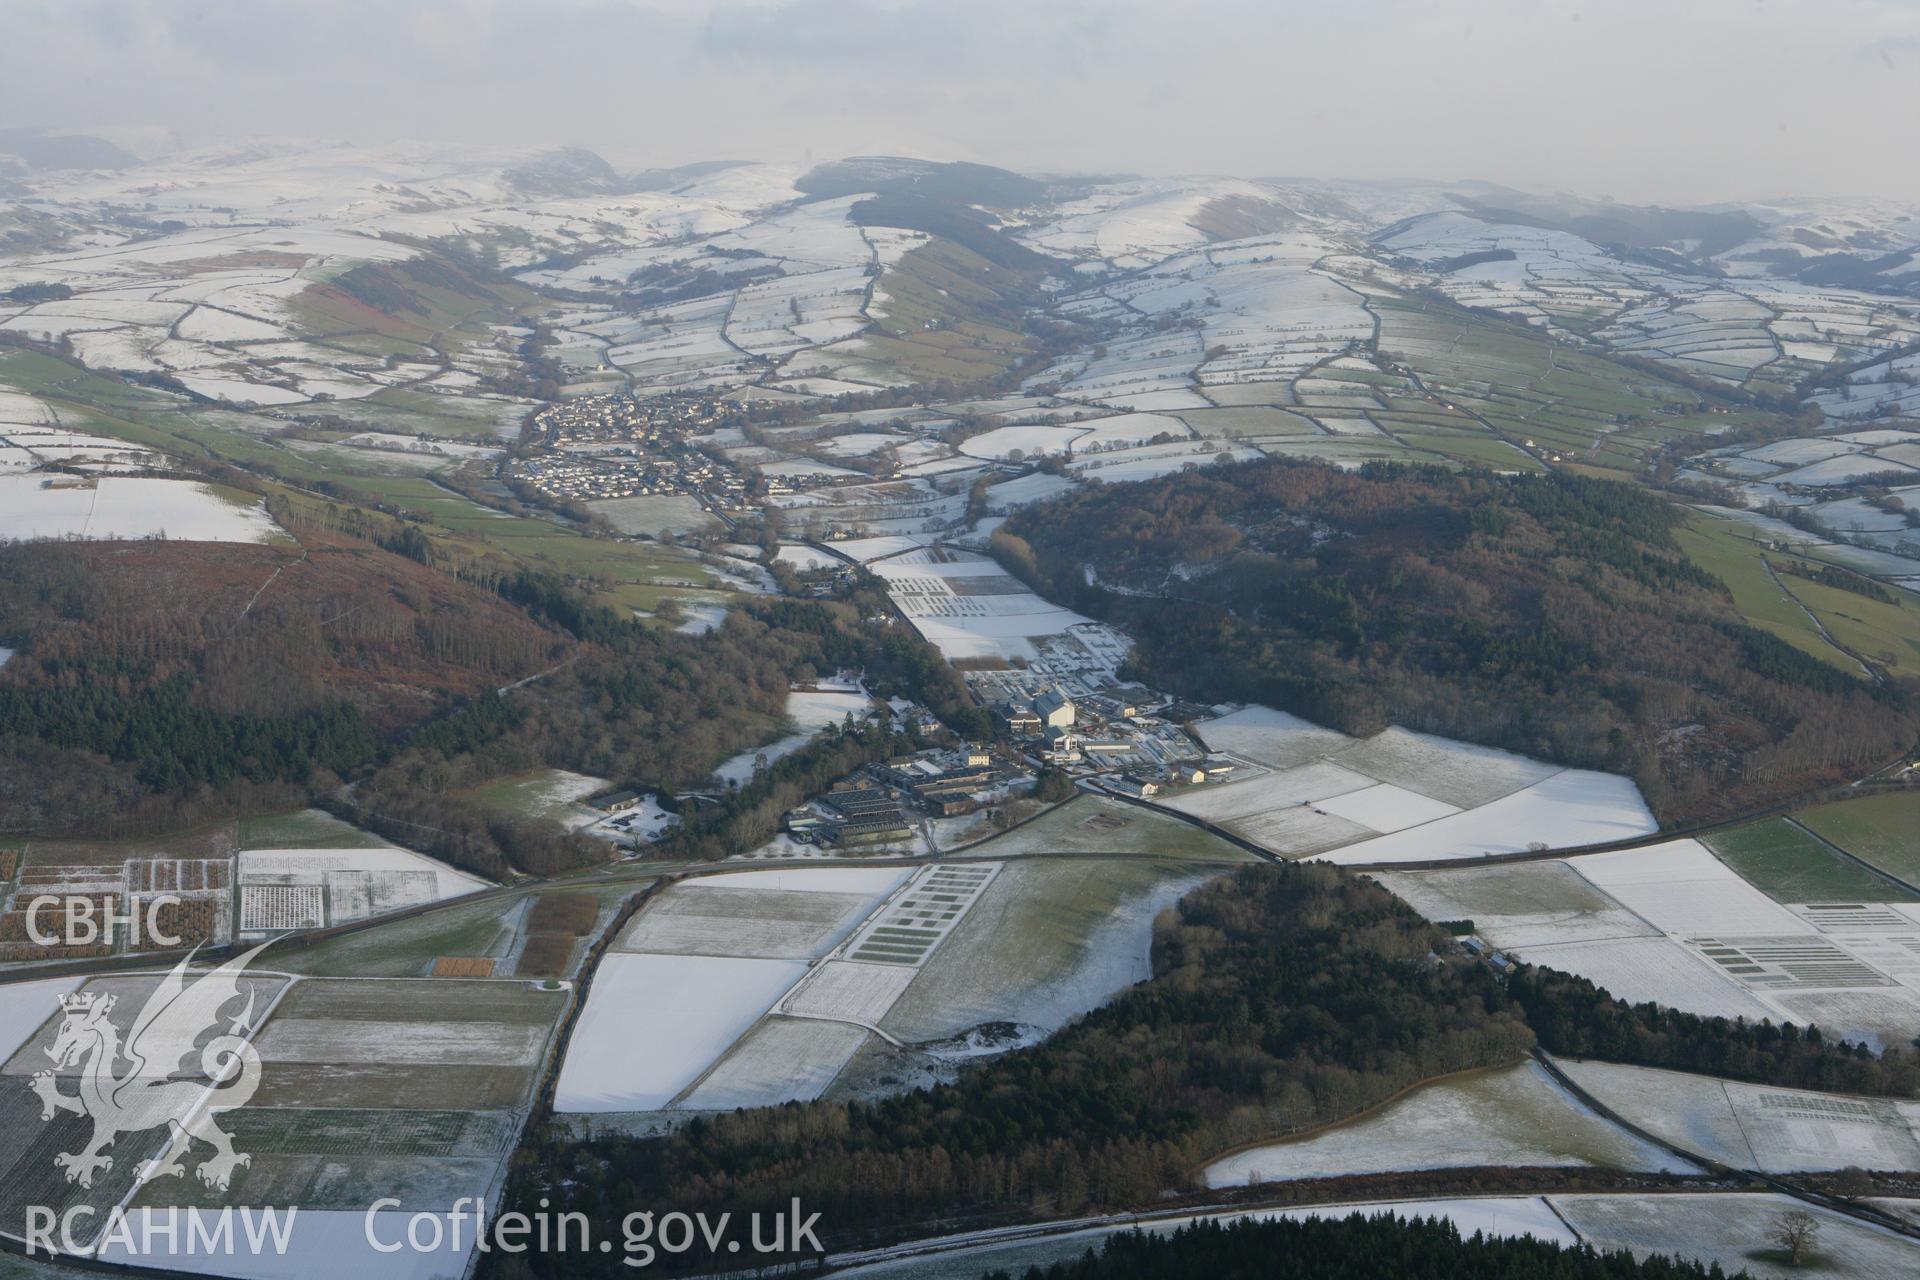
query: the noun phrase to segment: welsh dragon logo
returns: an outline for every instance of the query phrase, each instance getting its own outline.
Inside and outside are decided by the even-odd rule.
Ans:
[[[146,1172],[151,1178],[184,1174],[183,1159],[196,1139],[215,1148],[195,1172],[211,1188],[226,1190],[237,1168],[249,1164],[252,1157],[234,1150],[232,1137],[216,1123],[220,1114],[246,1105],[257,1089],[262,1062],[249,1039],[255,992],[248,990],[246,1007],[201,1047],[200,1038],[221,1026],[223,1008],[240,997],[239,978],[264,943],[188,984],[186,971],[192,956],[181,959],[148,998],[123,1043],[120,1030],[110,1019],[117,998],[85,993],[61,999],[63,1019],[47,1054],[61,1071],[79,1066],[77,1097],[61,1093],[55,1070],[37,1071],[30,1084],[43,1103],[43,1122],[64,1111],[93,1119],[92,1138],[81,1151],[54,1156],[69,1181],[90,1188],[96,1172],[112,1168],[113,1158],[103,1153],[120,1134],[142,1132],[164,1124],[172,1129],[171,1141]],[[201,1076],[176,1077],[198,1045]],[[130,1067],[122,1074],[117,1069],[123,1059]]]

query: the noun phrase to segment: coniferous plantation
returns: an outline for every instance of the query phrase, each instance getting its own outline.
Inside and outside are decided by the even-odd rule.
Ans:
[[[1529,1237],[1490,1238],[1477,1234],[1463,1239],[1455,1225],[1442,1219],[1398,1220],[1357,1214],[1344,1218],[1194,1224],[1167,1235],[1137,1232],[1116,1235],[1078,1259],[1028,1269],[1019,1280],[1570,1280],[1720,1280],[1721,1268],[1657,1254],[1642,1260],[1623,1250],[1599,1252],[1588,1246],[1568,1248]],[[995,1271],[985,1280],[1015,1280],[1008,1272]]]
[[[1920,1092],[1920,1038],[1910,1045],[1890,1045],[1878,1056],[1865,1044],[1828,1040],[1818,1028],[1707,1017],[1647,1003],[1628,1006],[1583,977],[1520,963],[1508,978],[1507,989],[1548,1052],[1697,1073],[1792,1088],[1871,1095],[1910,1096]]]
[[[1912,746],[1920,725],[1912,690],[1894,681],[1874,686],[1814,659],[1739,617],[1723,584],[1683,555],[1672,533],[1683,514],[1659,496],[1626,484],[1566,474],[1519,476],[1371,463],[1353,472],[1301,461],[1269,460],[1213,465],[1141,484],[1091,485],[1016,513],[994,537],[997,555],[1054,601],[1124,626],[1137,643],[1134,676],[1204,701],[1259,701],[1363,737],[1395,724],[1585,767],[1631,774],[1662,819],[1676,822],[1755,808],[1878,766]]]
[[[1610,1028],[1652,1017],[1586,988],[1577,1000],[1538,976],[1511,994],[1493,972],[1373,882],[1327,865],[1296,863],[1251,866],[1190,893],[1156,925],[1153,976],[1044,1042],[982,1063],[952,1083],[874,1102],[806,1102],[694,1120],[665,1138],[534,1139],[521,1163],[508,1200],[523,1210],[559,1189],[603,1228],[634,1211],[774,1212],[795,1197],[822,1216],[820,1238],[834,1250],[927,1231],[1151,1206],[1167,1193],[1191,1191],[1205,1162],[1240,1144],[1292,1135],[1363,1112],[1427,1078],[1519,1060],[1546,1034],[1577,1052],[1660,1066],[1732,1066],[1746,1079],[1905,1094],[1916,1087],[1912,1057],[1894,1052],[1885,1060],[1814,1035],[1712,1019],[1661,1017],[1659,1047]],[[577,1274],[578,1259],[527,1259],[535,1275]]]

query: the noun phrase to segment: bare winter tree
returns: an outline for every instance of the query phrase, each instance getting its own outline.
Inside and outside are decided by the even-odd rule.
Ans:
[[[1782,1213],[1773,1223],[1768,1232],[1769,1241],[1787,1255],[1789,1265],[1798,1266],[1813,1250],[1817,1242],[1819,1223],[1813,1214],[1804,1209],[1793,1209]]]

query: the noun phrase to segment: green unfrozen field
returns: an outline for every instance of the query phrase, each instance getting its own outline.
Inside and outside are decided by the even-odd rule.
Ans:
[[[1348,462],[1361,463],[1373,458],[1394,461],[1416,461],[1419,457],[1414,451],[1394,440],[1383,436],[1338,436],[1330,437],[1264,438],[1257,444],[1263,453],[1275,456],[1315,459],[1337,463]]]
[[[388,848],[389,843],[377,836],[318,809],[306,809],[280,814],[239,819],[237,846],[240,850],[313,848],[326,849],[351,848]]]
[[[440,1022],[470,1021],[514,1025],[539,1025],[557,1016],[562,1000],[560,993],[542,990],[530,983],[427,980],[394,980],[375,982],[312,980],[298,982],[274,1011],[274,1020],[323,1018],[403,1024],[422,1020]]]
[[[567,797],[576,795],[582,799],[611,785],[605,780],[557,769],[541,769],[484,783],[463,793],[465,798],[484,808],[518,816],[563,820],[573,813],[579,801]]]
[[[563,888],[528,889],[479,901],[453,904],[413,917],[377,923],[365,929],[311,946],[269,953],[274,969],[315,977],[426,978],[439,956],[490,957],[499,962],[514,956],[531,899],[539,894],[559,892],[590,894],[600,901],[602,918],[621,901],[652,883],[643,876],[635,878],[594,878]],[[467,979],[441,978],[422,985],[464,984]]]
[[[1540,472],[1545,466],[1525,451],[1490,433],[1473,433],[1447,429],[1440,430],[1401,428],[1395,431],[1396,436],[1411,448],[1438,454],[1445,458],[1471,466],[1506,471]]]
[[[1729,521],[1696,514],[1674,533],[1687,558],[1721,579],[1731,591],[1735,605],[1751,624],[1850,675],[1861,676],[1861,666],[1822,637],[1808,614],[1774,582],[1762,559],[1769,554],[1761,545],[1744,536]],[[1797,559],[1776,554],[1777,559]]]
[[[509,443],[518,435],[519,419],[534,406],[518,406],[487,399],[476,399],[404,388],[387,388],[361,399],[335,402],[328,411],[372,429],[395,429],[447,437],[463,437],[479,443]]]
[[[295,452],[323,463],[329,470],[376,475],[405,475],[454,471],[467,464],[469,460],[445,455],[373,448],[304,440],[289,441],[287,446]]]
[[[598,579],[616,585],[711,584],[711,575],[688,551],[658,543],[589,537],[569,527],[540,518],[510,515],[476,503],[419,474],[373,475],[340,475],[321,471],[315,475],[349,491],[364,503],[400,508],[431,520],[425,531],[489,546],[528,566],[574,576]],[[295,496],[296,506],[315,503]],[[305,456],[278,451],[279,457],[301,457]]]
[[[340,1064],[270,1063],[264,1071],[251,1106],[277,1108],[334,1107],[352,1109],[362,1108],[510,1110],[528,1105],[538,1072],[537,1064],[517,1067],[495,1065],[469,1066],[454,1064]]]
[[[496,1113],[447,1110],[304,1108],[245,1109],[235,1113],[229,1125],[238,1145],[251,1152],[281,1154],[462,1157],[500,1153],[512,1140],[511,1126]]]
[[[1301,436],[1318,434],[1311,420],[1279,408],[1255,405],[1239,407],[1181,411],[1170,415],[1183,421],[1200,436],[1207,438],[1257,438],[1271,436]]]
[[[1887,587],[1893,601],[1876,601],[1859,593],[1794,576],[1787,576],[1782,583],[1800,602],[1813,611],[1839,643],[1898,674],[1910,677],[1920,671],[1920,597],[1892,586]]]
[[[24,864],[111,863],[126,859],[225,858],[235,851],[235,823],[223,822],[153,837],[54,839],[28,838],[10,842],[25,846]]]
[[[1376,298],[1372,304],[1382,320],[1380,343],[1383,352],[1421,372],[1429,389],[1491,421],[1502,436],[1577,454],[1611,443],[1613,429],[1628,418],[1682,424],[1683,416],[1666,412],[1673,406],[1692,408],[1700,397],[1677,385],[1464,311],[1419,299]]]
[[[307,947],[271,951],[267,954],[273,967],[289,972],[318,977],[423,977],[440,956],[507,956],[513,947],[519,918],[531,892],[449,906],[420,915],[382,924]]]
[[[1230,863],[1256,860],[1254,855],[1195,826],[1166,815],[1107,798],[1083,793],[1008,833],[966,849],[967,856],[1004,857],[1026,854],[1145,854],[1163,858]]]
[[[1920,791],[1911,790],[1888,793],[1824,805],[1796,814],[1796,818],[1811,830],[1857,857],[1913,885],[1920,885]]]
[[[1743,878],[1780,903],[1848,901],[1914,901],[1920,899],[1838,855],[1800,827],[1784,819],[1774,819],[1706,837],[1705,842],[1717,856]]]

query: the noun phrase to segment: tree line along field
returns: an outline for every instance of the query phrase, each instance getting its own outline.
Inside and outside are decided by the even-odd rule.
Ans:
[[[1385,1257],[1410,1256],[1430,1276],[1549,1275],[1578,1280],[1701,1280],[1729,1273],[1746,1275],[1759,1258],[1771,1274],[1780,1263],[1766,1243],[1772,1223],[1794,1203],[1782,1197],[1670,1196],[1632,1198],[1555,1196],[1547,1200],[1556,1232],[1546,1228],[1517,1229],[1520,1214],[1503,1230],[1488,1230],[1471,1202],[1340,1207],[1331,1210],[1252,1214],[1224,1221],[1201,1220],[1175,1229],[1151,1228],[1110,1235],[1095,1249],[1082,1239],[1024,1251],[1037,1261],[1025,1274],[1033,1280],[1122,1280],[1150,1276],[1163,1280],[1260,1274],[1282,1280],[1376,1276]],[[1907,1262],[1899,1245],[1835,1216],[1821,1215],[1836,1254],[1861,1267],[1854,1275],[1891,1280]],[[1012,1268],[995,1268],[988,1280],[1011,1280]],[[1000,1260],[984,1250],[981,1259],[991,1266]],[[1821,1267],[1824,1254],[1807,1260]]]

